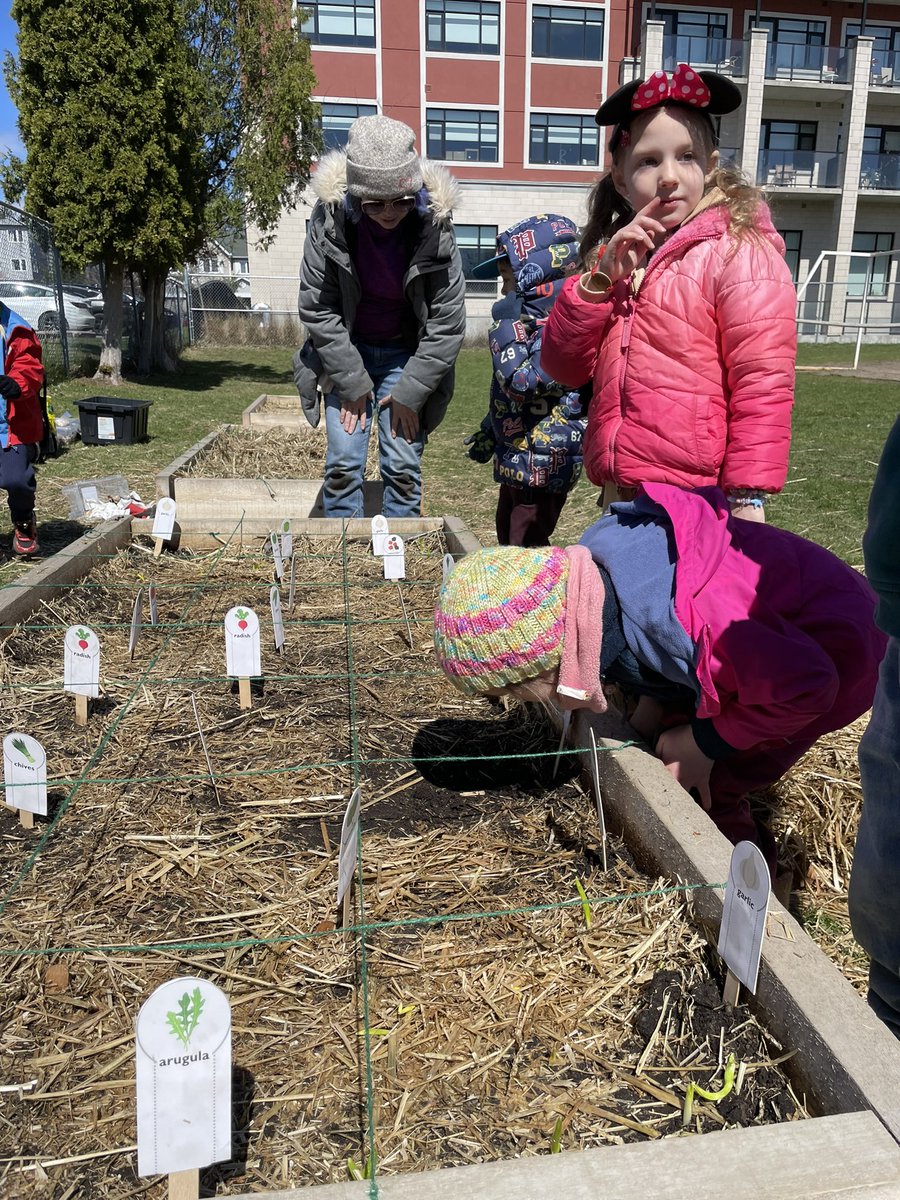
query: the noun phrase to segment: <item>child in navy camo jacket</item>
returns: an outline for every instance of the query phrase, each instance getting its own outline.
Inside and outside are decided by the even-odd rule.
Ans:
[[[581,475],[583,442],[590,388],[573,392],[548,377],[540,367],[542,328],[566,277],[578,268],[578,233],[575,224],[566,217],[548,213],[527,218],[498,235],[498,255],[478,265],[472,273],[477,278],[502,277],[503,295],[493,308],[489,340],[493,363],[490,408],[478,433],[468,439],[470,458],[483,463],[493,458],[495,480],[500,486],[496,517],[498,543],[525,546],[548,545],[570,491]]]

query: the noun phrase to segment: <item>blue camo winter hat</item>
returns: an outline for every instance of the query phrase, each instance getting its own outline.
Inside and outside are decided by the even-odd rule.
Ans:
[[[497,239],[498,254],[477,265],[472,272],[472,277],[480,279],[496,278],[499,273],[499,263],[505,259],[509,261],[520,287],[532,288],[547,278],[558,278],[570,264],[576,264],[578,257],[578,232],[576,224],[568,218],[557,214],[540,214],[523,219],[500,234]],[[527,278],[522,278],[521,273],[526,264],[529,269],[525,273]]]

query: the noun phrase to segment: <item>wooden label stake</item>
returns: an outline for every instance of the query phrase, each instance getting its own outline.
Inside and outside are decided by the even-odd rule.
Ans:
[[[75,699],[75,723],[80,726],[87,726],[89,718],[89,697],[82,694],[76,694]]]
[[[162,537],[156,537],[154,540],[154,544],[153,557],[156,558],[160,557],[162,553],[164,543]]]
[[[23,809],[19,809],[19,818],[20,824],[23,828],[30,829],[34,828],[34,815],[31,811]]]
[[[241,709],[248,709],[252,707],[252,698],[250,682],[249,678],[241,677],[238,682],[239,684],[239,705]]]
[[[739,1002],[741,983],[737,976],[728,968],[726,976],[726,981],[723,990],[723,1001],[727,1009],[732,1009],[737,1006]]]
[[[176,1172],[168,1174],[168,1200],[198,1200],[199,1194],[199,1169],[195,1168],[190,1170]]]

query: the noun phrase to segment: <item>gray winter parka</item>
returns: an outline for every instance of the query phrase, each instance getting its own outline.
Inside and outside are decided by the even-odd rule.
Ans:
[[[346,155],[336,150],[322,158],[311,183],[318,198],[310,220],[301,269],[299,313],[309,335],[305,344],[294,356],[294,378],[308,422],[315,427],[320,419],[320,393],[335,391],[345,400],[356,400],[374,387],[351,337],[361,289],[347,241],[352,237],[351,221],[342,204],[346,189]],[[427,216],[410,215],[421,225],[403,286],[414,323],[408,332],[409,347],[413,352],[392,394],[396,401],[419,413],[426,435],[442,421],[453,392],[456,360],[465,332],[465,282],[450,215],[460,189],[445,169],[422,159],[422,173],[430,204]]]

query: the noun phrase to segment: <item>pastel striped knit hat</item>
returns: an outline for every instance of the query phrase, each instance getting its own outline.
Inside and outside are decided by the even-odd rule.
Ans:
[[[435,614],[435,645],[440,666],[457,688],[465,694],[475,696],[493,688],[502,688],[534,678],[561,663],[565,621],[566,587],[570,564],[565,552],[557,548],[498,547],[482,549],[467,555],[453,568],[442,587]]]

